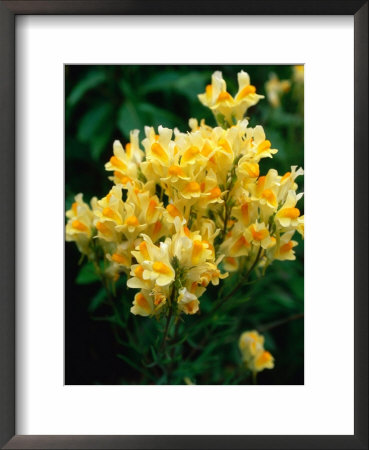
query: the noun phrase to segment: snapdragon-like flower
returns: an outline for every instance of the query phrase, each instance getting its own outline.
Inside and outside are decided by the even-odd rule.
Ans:
[[[264,337],[256,331],[248,331],[241,334],[239,341],[239,347],[242,355],[242,359],[244,363],[248,369],[255,373],[262,371],[265,369],[274,369],[274,359],[270,352],[266,351],[264,348]]]
[[[225,120],[230,125],[242,119],[244,116],[248,108],[258,103],[260,99],[265,98],[262,96],[257,94],[255,86],[250,84],[250,77],[246,72],[242,71],[238,74],[238,83],[239,87],[238,91],[234,97],[227,91],[226,83],[224,80],[220,71],[215,71],[212,77],[212,83],[206,86],[205,93],[198,95],[199,101],[211,109],[216,119],[221,122]]]
[[[89,255],[91,252],[89,244],[92,236],[93,236],[93,222],[94,216],[92,211],[88,204],[83,201],[83,195],[80,193],[75,196],[75,200],[72,205],[71,209],[66,212],[66,215],[69,220],[66,225],[66,240],[75,242],[80,252],[83,254]],[[90,202],[93,209],[97,199],[93,198]]]

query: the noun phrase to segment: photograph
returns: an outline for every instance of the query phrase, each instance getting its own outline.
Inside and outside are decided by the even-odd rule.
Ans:
[[[66,385],[304,385],[304,65],[253,65],[245,63],[234,65],[110,65],[64,64],[64,219],[65,241],[64,356]]]

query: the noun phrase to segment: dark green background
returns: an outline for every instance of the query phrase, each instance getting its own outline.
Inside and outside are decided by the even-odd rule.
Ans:
[[[142,140],[144,125],[175,127],[187,132],[189,117],[205,118],[208,125],[215,125],[211,112],[197,100],[197,94],[203,92],[215,70],[222,70],[229,92],[233,94],[237,91],[237,73],[242,69],[249,73],[258,93],[265,94],[264,84],[272,71],[282,79],[291,79],[292,66],[219,66],[126,66],[105,66],[74,65],[65,67],[65,192],[66,208],[70,207],[75,194],[83,192],[86,201],[94,195],[102,198],[112,186],[103,167],[112,154],[112,143],[116,138],[126,143],[131,129],[140,128]],[[209,358],[193,362],[192,380],[202,384],[248,382],[237,375],[240,358],[237,346],[239,334],[244,330],[269,327],[266,333],[266,348],[272,352],[276,359],[275,369],[262,372],[259,376],[259,384],[303,384],[304,332],[303,319],[296,319],[276,326],[277,321],[302,314],[304,308],[303,259],[303,241],[297,249],[297,260],[292,262],[274,262],[264,278],[247,290],[241,290],[237,295],[242,301],[242,296],[250,296],[251,300],[245,302],[235,310],[229,312],[224,324],[226,338],[209,351]],[[100,287],[98,282],[87,283],[83,275],[76,281],[79,270],[78,261],[80,256],[73,243],[67,243],[65,257],[66,296],[65,301],[65,384],[113,384],[146,382],[132,367],[116,356],[121,350],[114,337],[109,323],[91,319],[108,314],[107,307],[99,303]],[[266,98],[248,110],[251,126],[262,125],[273,147],[279,150],[272,160],[262,160],[260,167],[263,174],[272,166],[283,174],[293,165],[303,166],[303,87],[295,87],[284,96],[281,107],[272,109]],[[119,286],[123,309],[128,309],[133,292],[126,294],[123,280]],[[146,327],[149,319],[131,316],[126,324],[134,330],[138,320],[140,327]],[[196,319],[188,317],[183,326],[183,334],[187,324]],[[303,177],[298,180],[299,191],[303,191]],[[209,290],[208,299],[217,292]],[[205,309],[208,298],[201,299]],[[130,359],[138,356],[132,352]],[[171,382],[181,382],[179,378]]]

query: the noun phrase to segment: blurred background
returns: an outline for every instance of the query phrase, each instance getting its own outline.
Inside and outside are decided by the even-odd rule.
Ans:
[[[211,112],[198,101],[197,94],[202,93],[210,82],[212,73],[216,70],[222,71],[229,93],[234,94],[237,90],[237,73],[241,70],[248,72],[258,92],[267,97],[247,112],[251,126],[262,125],[273,147],[279,150],[273,159],[261,160],[260,169],[263,174],[272,167],[282,174],[289,170],[291,165],[304,166],[304,106],[303,69],[288,65],[182,66],[88,65],[67,65],[65,69],[65,197],[66,209],[70,208],[76,193],[83,192],[85,202],[93,196],[104,197],[111,187],[104,166],[112,154],[112,143],[117,138],[124,144],[128,141],[130,129],[141,129],[140,138],[144,139],[143,126],[162,126],[188,131],[188,118],[205,119],[207,124],[214,126],[215,122]],[[224,326],[213,346],[190,361],[190,369],[185,365],[170,382],[174,384],[182,383],[188,371],[189,381],[201,384],[240,384],[249,382],[239,368],[238,337],[242,331],[257,329],[265,334],[265,347],[275,356],[275,368],[259,373],[259,384],[304,384],[304,274],[303,243],[296,233],[294,238],[300,242],[296,250],[297,260],[284,262],[275,261],[264,278],[244,291],[237,292],[241,304],[224,318]],[[72,242],[65,244],[65,384],[147,384],[148,378],[134,368],[140,361],[140,356],[132,350],[125,358],[116,357],[123,351],[114,337],[109,321],[99,319],[109,314],[103,303],[103,293],[96,277],[78,264],[80,255]],[[127,294],[124,279],[118,287],[123,315],[130,306],[132,293]],[[137,327],[132,321],[140,321],[140,326],[150,319],[127,316],[127,327]],[[303,191],[303,177],[298,177],[299,191]],[[200,298],[205,310],[207,299]],[[165,385],[169,380],[164,377],[161,381]],[[299,204],[303,215],[303,199]],[[214,295],[210,289],[208,296]]]

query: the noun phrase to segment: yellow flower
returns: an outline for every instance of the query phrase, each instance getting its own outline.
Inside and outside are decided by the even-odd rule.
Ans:
[[[278,202],[284,202],[287,196],[289,190],[292,190],[296,191],[298,187],[295,181],[297,177],[304,174],[303,168],[297,168],[297,166],[292,166],[291,171],[287,171],[283,176],[280,177],[279,185],[280,184],[278,196]]]
[[[258,354],[253,363],[254,367],[254,371],[259,372],[265,369],[273,369],[274,367],[274,359],[270,352],[264,350],[262,353]]]
[[[259,162],[261,158],[270,157],[278,152],[277,150],[272,148],[271,142],[267,139],[263,127],[258,124],[253,130],[252,151],[254,155],[254,161]]]
[[[297,231],[301,234],[302,238],[304,238],[304,216],[300,216],[298,219]]]
[[[140,266],[139,273],[137,266],[132,267],[131,275],[133,275],[133,279],[127,281],[128,287],[137,287],[142,284],[142,281],[149,281],[159,286],[166,286],[171,284],[174,280],[175,276],[175,272],[169,260],[169,244],[161,242],[159,247],[153,244],[151,240],[147,235],[143,235],[144,240],[136,249],[136,251],[132,251],[133,256],[135,256]]]
[[[238,82],[239,88],[237,93],[235,97],[235,107],[233,115],[237,121],[242,119],[247,111],[249,107],[256,105],[259,101],[259,100],[264,98],[264,96],[257,94],[255,86],[250,84],[250,78],[247,72],[242,71],[238,73]]]
[[[246,227],[251,223],[255,222],[258,217],[258,202],[252,201],[248,191],[244,191],[239,195],[238,200],[239,204],[232,209],[232,217],[236,218],[239,223]]]
[[[182,288],[179,292],[178,300],[178,309],[186,314],[190,314],[191,315],[196,313],[199,309],[199,301],[195,295],[189,292],[186,288]]]
[[[95,226],[98,232],[96,237],[103,240],[108,242],[112,242],[116,243],[121,241],[121,237],[119,233],[115,231],[115,226],[114,222],[110,221],[102,221],[98,220],[96,221],[95,222]]]
[[[280,80],[276,74],[272,73],[269,78],[269,80],[265,84],[265,89],[267,94],[267,98],[270,104],[275,108],[279,107],[281,103],[281,99],[283,95],[289,91],[291,87],[291,82],[288,80]]]
[[[245,256],[249,254],[252,247],[251,243],[253,239],[253,235],[248,228],[245,228],[241,223],[237,223],[234,227],[231,232],[229,232],[226,238],[220,247],[220,251],[228,257],[237,258],[235,257]]]
[[[295,231],[293,230],[282,234],[279,240],[279,245],[275,248],[274,259],[281,260],[281,261],[286,260],[295,260],[296,258],[293,249],[298,243],[292,240],[291,239]]]
[[[261,245],[262,248],[267,249],[275,245],[277,243],[276,242],[275,238],[271,237],[268,229],[264,223],[259,223],[257,222],[251,225],[250,225],[248,229],[251,233],[252,237],[252,242],[258,245]]]
[[[130,134],[130,142],[126,144],[126,149],[124,150],[122,145],[117,139],[113,144],[113,154],[108,163],[104,164],[107,171],[113,171],[113,177],[109,177],[116,184],[121,185],[126,188],[129,183],[133,184],[137,180],[138,172],[138,166],[141,162],[143,158],[143,153],[139,146],[138,138],[139,130],[133,130]]]
[[[276,221],[278,221],[281,226],[285,228],[290,227],[294,227],[296,228],[299,224],[300,210],[296,206],[297,201],[302,197],[302,194],[296,194],[296,191],[290,190],[287,195],[287,199],[283,205],[278,211],[276,215]]]
[[[212,83],[206,86],[205,93],[197,95],[201,103],[211,109],[215,117],[219,120],[218,116],[221,115],[228,124],[232,125],[234,121],[237,122],[243,118],[248,108],[258,103],[263,96],[256,94],[256,87],[250,84],[250,76],[242,70],[238,75],[238,82],[239,88],[237,94],[233,99],[232,95],[227,91],[226,83],[224,80],[220,71],[215,71],[212,76]]]
[[[236,272],[239,268],[239,259],[234,257],[229,256],[225,256],[223,260],[223,268],[229,272]]]
[[[122,200],[122,190],[121,186],[113,186],[108,195],[97,202],[98,207],[93,210],[95,215],[101,223],[107,222],[111,222],[115,225],[123,225],[124,209],[124,204]]]
[[[167,205],[165,210],[163,214],[164,219],[171,224],[173,224],[177,216],[181,221],[184,217],[184,213],[186,201],[184,200],[180,200],[182,201],[177,201],[174,203],[171,202]]]
[[[184,225],[185,221],[181,222],[179,218],[176,218],[174,222],[176,228],[176,232],[169,243],[171,256],[176,258],[180,267],[185,268],[189,268],[193,266],[199,266],[207,261],[213,260],[213,251],[210,247],[209,242],[203,241],[201,235],[196,232],[192,232]]]
[[[259,372],[265,369],[270,369],[274,368],[274,358],[269,352],[264,349],[264,337],[257,332],[258,331],[253,330],[242,333],[239,340],[239,347],[242,355],[242,359],[246,366],[248,368],[253,372]]]
[[[303,83],[304,81],[304,65],[297,65],[293,67],[293,78],[296,83]]]
[[[75,196],[75,200],[72,205],[71,209],[66,212],[66,215],[69,220],[66,225],[66,241],[74,241],[81,253],[88,254],[90,253],[89,244],[93,231],[93,213],[88,204],[83,201],[83,195],[80,193]],[[91,205],[95,205],[96,198],[91,199]]]
[[[168,168],[178,163],[178,158],[175,153],[175,143],[171,140],[173,131],[170,129],[159,126],[158,129],[159,134],[157,135],[152,127],[145,127],[146,138],[142,142],[145,149],[146,159],[140,166],[143,173],[147,179],[153,179],[158,182],[160,178],[168,175]]]
[[[153,300],[150,295],[149,291],[142,290],[136,294],[134,298],[133,305],[130,310],[132,314],[137,315],[145,316],[149,316],[153,314],[155,309]]]
[[[132,258],[131,253],[132,249],[133,241],[124,241],[124,242],[116,246],[113,252],[106,255],[107,259],[111,261],[118,270],[123,267],[124,268],[130,268],[132,263]]]

